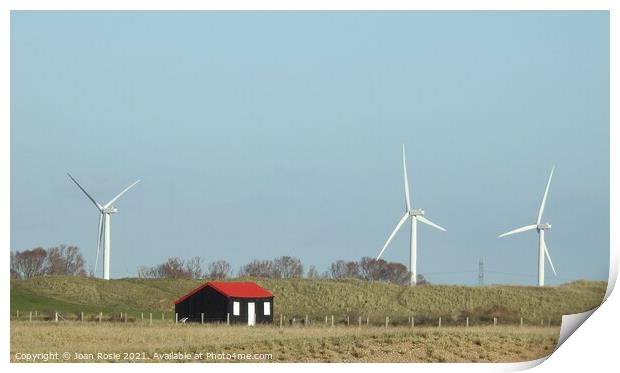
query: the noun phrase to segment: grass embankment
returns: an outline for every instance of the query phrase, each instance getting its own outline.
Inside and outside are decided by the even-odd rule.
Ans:
[[[260,326],[254,327],[213,325],[157,323],[151,326],[146,323],[96,323],[62,322],[58,323],[13,321],[11,325],[11,361],[24,361],[24,354],[59,352],[57,356],[51,355],[53,362],[101,362],[105,361],[130,362],[204,361],[251,362],[511,362],[533,360],[550,354],[556,346],[559,331],[557,327],[444,327],[417,327],[413,329],[406,327],[378,327],[338,326],[286,327]],[[271,358],[259,355],[257,360],[239,359],[210,359],[206,353],[227,354],[271,354]],[[176,358],[166,359],[155,355],[175,352],[192,354],[190,359]],[[118,358],[109,355],[98,358],[97,353],[119,353]],[[62,352],[70,352],[68,360],[62,356]],[[196,357],[196,353],[203,353],[202,359]],[[83,354],[77,360],[75,353]]]
[[[607,286],[605,282],[581,281],[550,287],[495,286],[469,287],[465,286],[437,285],[413,287],[382,283],[353,280],[267,279],[238,279],[254,281],[275,293],[275,319],[282,313],[288,318],[308,315],[310,319],[319,322],[327,315],[334,315],[337,323],[342,323],[348,315],[352,324],[357,322],[358,316],[369,317],[372,323],[382,323],[387,315],[394,324],[405,324],[410,316],[416,316],[416,324],[435,323],[438,317],[443,317],[443,324],[460,323],[468,316],[472,325],[477,323],[488,324],[494,317],[498,317],[500,323],[516,323],[522,316],[527,324],[540,324],[541,319],[559,322],[561,315],[582,312],[600,305]],[[170,279],[123,279],[106,281],[92,278],[68,277],[42,277],[26,280],[11,280],[11,310],[14,317],[17,310],[21,311],[21,317],[28,317],[28,312],[36,310],[40,314],[49,314],[57,310],[67,317],[84,312],[92,317],[95,313],[114,314],[127,311],[132,319],[140,318],[140,312],[168,312],[167,318],[171,317],[174,307],[174,300],[203,282],[198,280]]]

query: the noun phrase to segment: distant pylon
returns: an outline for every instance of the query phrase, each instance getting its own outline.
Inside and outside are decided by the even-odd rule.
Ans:
[[[484,284],[484,263],[482,258],[480,258],[479,261],[479,265],[478,282],[479,286],[485,285]]]

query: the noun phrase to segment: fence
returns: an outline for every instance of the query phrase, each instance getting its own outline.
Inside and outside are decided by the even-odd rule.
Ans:
[[[305,315],[288,316],[280,313],[271,324],[281,328],[285,326],[296,327],[322,326],[327,328],[340,327],[360,328],[365,327],[382,327],[386,328],[395,327],[453,327],[490,326],[494,327],[501,326],[531,326],[546,327],[557,326],[561,325],[561,319],[549,317],[510,317],[506,318],[481,316],[474,317],[446,315],[442,316],[412,315],[406,318],[400,317],[354,314],[340,315],[330,314],[320,317]],[[190,320],[185,319],[173,312],[116,312],[112,313],[94,312],[76,312],[40,311],[36,310],[24,312],[17,310],[10,314],[12,320],[32,322],[58,322],[69,321],[100,323],[124,323],[153,325],[154,323],[187,324],[214,324],[231,325],[230,314],[226,314],[226,318],[210,318],[203,314]]]
[[[345,326],[348,327],[376,326],[390,327],[429,327],[433,326],[440,327],[456,327],[461,326],[465,327],[476,326],[518,326],[522,327],[527,326],[561,326],[561,317],[545,317],[541,318],[533,317],[506,317],[506,318],[486,316],[456,316],[446,315],[442,316],[414,315],[406,317],[399,317],[371,315],[363,316],[358,314],[354,315],[342,315],[328,314],[323,317],[295,316],[288,316],[280,313],[279,319],[274,319],[274,324],[282,326],[283,325],[296,326],[300,327],[312,325],[312,326],[339,327]]]

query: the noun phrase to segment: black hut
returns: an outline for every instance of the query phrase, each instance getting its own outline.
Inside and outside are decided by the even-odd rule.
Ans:
[[[251,325],[258,323],[271,323],[273,319],[273,294],[267,290],[252,282],[206,282],[175,301],[175,310],[180,320],[186,317],[188,321],[201,322],[204,313],[204,322],[221,322],[240,323]]]

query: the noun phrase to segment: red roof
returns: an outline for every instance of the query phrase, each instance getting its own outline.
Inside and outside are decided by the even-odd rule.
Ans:
[[[190,297],[194,294],[206,287],[210,287],[227,297],[246,298],[260,298],[273,297],[273,294],[267,290],[252,282],[219,282],[211,281],[197,287],[175,301],[175,305]]]

